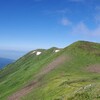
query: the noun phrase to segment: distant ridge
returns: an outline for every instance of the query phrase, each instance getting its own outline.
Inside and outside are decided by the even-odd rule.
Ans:
[[[8,64],[12,63],[13,61],[14,63],[14,60],[6,58],[1,58],[0,56],[0,69],[7,65]]]

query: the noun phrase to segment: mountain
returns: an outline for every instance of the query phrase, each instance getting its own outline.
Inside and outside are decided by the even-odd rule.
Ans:
[[[0,69],[7,65],[8,64],[12,63],[14,60],[6,58],[0,58]]]
[[[74,43],[65,48],[61,49],[54,47],[47,50],[43,49],[40,49],[34,50],[25,55],[19,59],[15,62],[6,66],[5,68],[0,71],[0,92],[0,100],[100,100],[100,43],[96,43],[85,41],[78,41]]]

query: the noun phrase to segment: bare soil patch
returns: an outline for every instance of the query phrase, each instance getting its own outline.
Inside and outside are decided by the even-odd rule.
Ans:
[[[29,84],[25,87],[20,90],[9,97],[8,96],[8,100],[20,100],[21,98],[22,97],[29,93],[31,90],[32,92],[32,89],[36,87],[37,85],[38,87],[38,82],[34,81],[33,82]]]
[[[41,78],[46,74],[51,71],[55,68],[62,64],[66,61],[69,61],[70,57],[62,56],[61,56],[57,58],[45,67],[40,71],[40,73],[35,76],[36,78],[36,80],[34,80],[26,86],[24,87],[20,90],[9,97],[8,96],[8,100],[20,100],[21,98],[22,97],[31,92],[34,88],[39,86]]]
[[[100,64],[94,64],[96,65],[91,65],[88,67],[87,68],[87,69],[89,72],[100,73]]]
[[[53,70],[57,67],[58,67],[66,61],[69,61],[70,57],[62,56],[59,57],[53,61],[41,70],[39,74],[37,75],[39,76],[43,75]]]

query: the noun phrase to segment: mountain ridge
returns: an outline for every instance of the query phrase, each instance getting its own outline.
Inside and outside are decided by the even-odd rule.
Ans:
[[[98,43],[89,42],[85,41],[78,41],[62,49],[61,48],[59,52],[53,52],[59,48],[51,48],[47,50],[41,51],[42,52],[40,55],[36,55],[36,54],[31,52],[37,51],[35,50],[34,50],[28,53],[24,56],[19,59],[14,63],[8,66],[0,72],[0,91],[4,91],[0,94],[0,99],[3,100],[7,99],[8,100],[13,100],[17,98],[17,100],[43,100],[71,100],[93,100],[99,98],[98,93],[99,95],[99,88],[98,90],[100,80],[99,76],[100,72],[94,72],[90,70],[95,68],[91,66],[95,66],[96,69],[100,68],[99,66],[100,64],[100,56],[98,55],[100,52],[100,44]],[[92,89],[92,91],[89,90]],[[40,50],[39,48],[38,51]],[[28,89],[29,91],[26,90]]]

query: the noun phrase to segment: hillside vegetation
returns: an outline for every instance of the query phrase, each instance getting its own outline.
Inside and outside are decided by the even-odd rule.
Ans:
[[[0,100],[100,100],[100,44],[86,41],[78,41],[65,48],[61,49],[54,47],[47,50],[43,49],[38,49],[30,52],[13,63],[5,67],[4,69],[0,70]],[[38,55],[37,55],[40,51],[41,53],[42,54]]]

